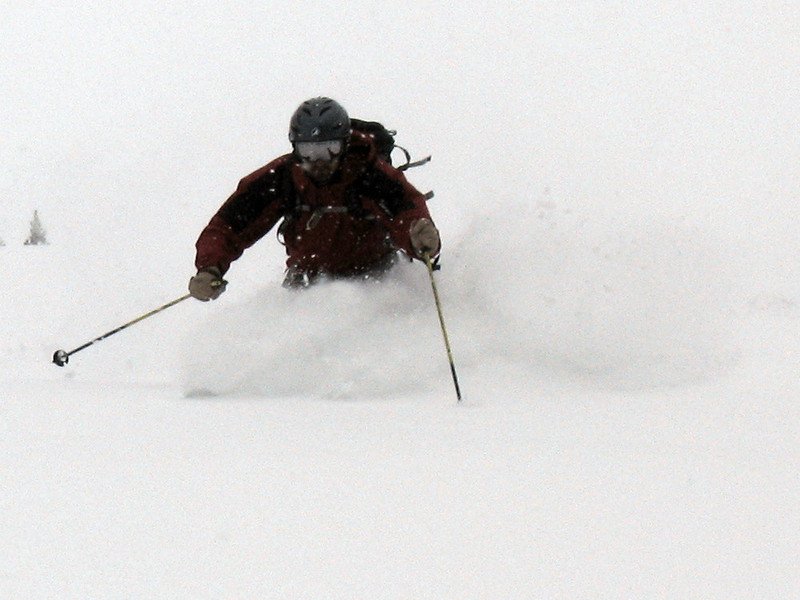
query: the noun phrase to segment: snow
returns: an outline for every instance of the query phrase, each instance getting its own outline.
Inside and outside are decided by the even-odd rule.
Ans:
[[[299,1],[276,11],[245,3],[116,3],[113,11],[82,1],[63,8],[8,2],[0,23],[2,90],[0,265],[7,275],[0,300],[0,598],[800,598],[800,431],[800,286],[798,220],[798,14],[776,5],[580,3],[424,5],[424,28],[408,7],[357,1],[344,8]],[[436,275],[464,400],[457,404],[426,269],[405,263],[384,283],[327,283],[298,294],[281,289],[283,253],[271,233],[233,266],[227,292],[213,304],[187,300],[73,355],[64,369],[49,360],[184,294],[198,232],[243,176],[286,150],[287,119],[302,99],[319,94],[333,95],[359,117],[384,120],[417,157],[431,153],[434,161],[408,174],[420,190],[436,189],[430,207],[444,238],[443,268]],[[48,234],[48,246],[23,246],[34,209]]]

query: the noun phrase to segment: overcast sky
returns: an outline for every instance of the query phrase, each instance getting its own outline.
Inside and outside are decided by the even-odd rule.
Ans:
[[[54,239],[79,233],[103,241],[110,231],[148,240],[161,256],[185,254],[204,223],[244,175],[287,150],[287,118],[302,99],[322,93],[339,99],[355,116],[380,119],[400,131],[399,140],[416,155],[432,153],[435,161],[411,176],[415,184],[438,193],[432,210],[451,241],[489,214],[550,201],[594,218],[636,227],[648,220],[664,220],[707,231],[743,234],[765,254],[782,259],[795,254],[800,152],[800,15],[787,4],[731,2],[609,2],[463,3],[417,2],[413,11],[404,4],[360,1],[347,4],[298,1],[279,7],[249,2],[74,2],[63,5],[5,1],[0,22],[2,204],[0,238],[11,240],[24,235],[32,208],[38,208]]]

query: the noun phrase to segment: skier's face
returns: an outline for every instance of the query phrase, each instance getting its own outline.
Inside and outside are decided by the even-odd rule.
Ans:
[[[296,142],[295,147],[295,153],[299,158],[302,169],[307,173],[309,177],[318,183],[325,183],[335,174],[339,167],[344,148],[343,140],[332,140],[319,142]]]

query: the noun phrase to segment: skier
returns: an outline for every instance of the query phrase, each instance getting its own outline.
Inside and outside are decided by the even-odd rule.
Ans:
[[[426,197],[412,186],[401,172],[380,157],[374,137],[351,128],[351,121],[343,106],[330,98],[318,97],[303,102],[291,116],[289,136],[294,151],[278,158],[241,180],[235,192],[221,207],[202,232],[196,244],[196,274],[189,281],[189,293],[201,301],[215,300],[224,290],[227,282],[222,279],[232,262],[282,220],[278,233],[287,253],[284,287],[290,288],[307,287],[322,278],[379,278],[394,266],[401,252],[414,259],[435,258],[440,250],[440,237],[426,206]]]

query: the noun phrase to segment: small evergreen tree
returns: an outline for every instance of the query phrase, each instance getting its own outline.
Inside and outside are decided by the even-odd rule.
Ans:
[[[5,244],[1,237],[0,240],[0,247],[5,246]]]
[[[30,232],[29,236],[24,243],[26,245],[43,245],[47,244],[46,233],[42,225],[38,215],[38,210],[35,210],[30,226]]]

